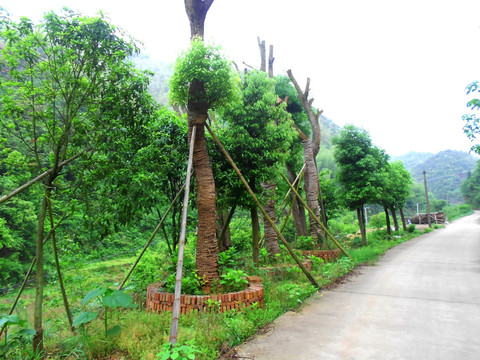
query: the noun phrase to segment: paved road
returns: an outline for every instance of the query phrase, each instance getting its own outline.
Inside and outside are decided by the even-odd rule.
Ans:
[[[480,211],[474,215],[458,220],[441,229],[409,241],[390,250],[375,266],[362,268],[360,274],[334,289],[318,295],[299,313],[287,313],[275,322],[273,332],[258,336],[238,348],[239,358],[262,360],[301,359],[452,359],[457,360],[480,359]]]

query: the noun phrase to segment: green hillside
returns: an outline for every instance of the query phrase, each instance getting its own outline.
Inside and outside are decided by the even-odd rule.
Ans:
[[[429,158],[435,155],[436,154],[424,152],[409,152],[409,153],[396,157],[392,157],[393,161],[397,160],[401,160],[407,170],[412,171],[416,166],[421,164],[427,160]]]
[[[405,166],[411,173],[415,182],[423,182],[423,171],[426,171],[428,189],[439,199],[447,200],[449,203],[456,204],[464,202],[460,190],[460,186],[467,177],[469,173],[475,169],[477,159],[469,153],[460,151],[446,150],[436,154],[420,153],[409,153],[398,158],[403,161]]]

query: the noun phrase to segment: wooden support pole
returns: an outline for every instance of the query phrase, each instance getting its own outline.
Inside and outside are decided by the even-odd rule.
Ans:
[[[214,140],[220,148],[246,188],[255,203],[262,213],[265,219],[267,220],[290,254],[306,276],[314,286],[318,289],[319,285],[318,284],[311,274],[305,267],[300,260],[284,237],[275,224],[264,209],[262,205],[250,187],[231,157],[208,125],[205,125]]]
[[[301,197],[285,175],[281,173],[281,175],[290,187],[295,194],[299,200],[303,205],[309,212],[317,223],[321,226],[323,230],[336,246],[348,257],[353,260],[351,256],[341,245],[333,236],[324,225],[318,218],[313,211],[306,203]]]
[[[53,230],[52,235],[52,243],[56,269],[60,290],[62,295],[62,299],[64,304],[65,310],[70,327],[71,331],[74,332],[75,330],[73,323],[72,317],[69,304],[64,285],[58,254],[58,249],[56,241],[56,234]],[[50,198],[47,198],[47,203],[50,222],[52,230],[55,226],[53,216],[53,212]]]
[[[24,280],[14,301],[9,311],[8,315],[12,315],[25,288],[27,283],[28,279],[30,276],[36,263],[36,257],[33,257],[31,264],[24,278]],[[60,220],[55,225],[55,226],[50,229],[50,231],[45,238],[43,244],[45,245],[56,229],[66,217],[67,212],[65,212]],[[4,325],[0,330],[0,337],[3,333],[4,329]]]
[[[18,293],[9,311],[8,315],[12,315],[15,308],[25,287],[28,280],[36,263],[36,257],[34,257],[28,271],[27,272],[25,276],[24,280]],[[6,326],[6,324],[4,324],[0,330],[0,337],[1,337],[3,333]]]
[[[285,217],[282,225],[280,229],[278,230],[283,233],[284,228],[285,228],[289,218],[292,213],[293,209],[293,205],[295,200],[295,196],[294,196],[291,202],[290,208],[288,213]],[[298,191],[303,173],[305,165],[305,163],[298,175],[293,184],[297,184],[297,191]],[[260,248],[263,247],[265,238],[265,234],[264,234],[260,242]],[[286,196],[285,196],[284,200],[280,206],[280,208],[282,207],[285,200],[287,198],[290,193],[291,189],[289,189]]]
[[[296,178],[293,183],[293,185],[297,184],[297,190],[300,182],[301,182],[300,177],[302,176],[305,169],[306,164],[304,162],[304,164]],[[279,207],[281,208],[288,197],[290,195],[291,189],[289,188],[282,202]]]
[[[8,200],[12,197],[23,191],[37,182],[41,180],[51,173],[54,169],[52,168],[39,175],[33,179],[4,196],[3,195],[0,199],[0,204]],[[88,149],[62,162],[57,166],[57,170],[61,169],[64,166],[75,160],[91,149]]]
[[[189,196],[190,182],[192,170],[193,156],[197,126],[195,124],[192,129],[188,163],[187,170],[187,175],[185,185],[184,200],[183,204],[181,228],[179,243],[178,259],[177,264],[175,289],[172,316],[172,321],[169,341],[173,347],[176,342],[178,333],[178,329],[180,309],[181,285],[182,280],[183,262],[186,231],[187,215]],[[205,124],[205,126],[209,126]]]
[[[135,261],[130,268],[128,272],[124,278],[122,282],[116,289],[121,290],[144,254],[156,235],[159,230],[163,225],[165,221],[167,216],[170,212],[185,187],[185,183],[182,188],[178,191],[174,199],[161,219],[159,223],[151,235],[149,239]]]

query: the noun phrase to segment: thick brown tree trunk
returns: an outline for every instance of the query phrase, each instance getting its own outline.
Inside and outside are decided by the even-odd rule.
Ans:
[[[296,230],[297,236],[308,236],[307,226],[306,222],[305,209],[301,203],[299,203],[296,197],[292,191],[291,196],[293,198],[293,202],[292,213]],[[291,165],[287,164],[287,170],[289,179],[293,186],[298,185],[294,182],[296,178],[295,171]]]
[[[387,207],[384,206],[384,210],[386,218],[386,223],[387,233],[390,237],[391,235],[391,226],[389,214]]]
[[[193,164],[197,186],[198,231],[197,236],[196,261],[196,268],[198,276],[205,281],[205,286],[204,290],[209,292],[212,282],[219,280],[218,267],[218,248],[216,236],[216,209],[215,186],[213,174],[210,161],[207,151],[204,130],[204,123],[207,117],[206,113],[200,113],[194,112],[189,109],[188,113],[189,131],[189,139],[191,134],[191,128],[193,124],[197,125],[194,153],[193,154]]]
[[[390,213],[391,213],[394,224],[394,227],[395,231],[399,231],[399,225],[395,210],[395,208],[393,207],[390,208]]]
[[[320,218],[318,199],[318,188],[319,182],[317,169],[313,153],[312,144],[310,140],[303,140],[302,143],[304,151],[305,163],[305,174],[304,179],[307,205],[312,209],[317,217]],[[316,222],[313,217],[309,214],[310,233],[313,241],[317,243],[319,235],[321,238],[322,234],[320,227]]]
[[[265,245],[267,250],[270,257],[274,258],[276,254],[280,254],[280,248],[277,236],[273,228],[265,218],[264,221]],[[276,185],[275,181],[267,183],[262,183],[261,185],[265,192],[266,204],[264,205],[264,209],[270,218],[275,222],[275,195]]]
[[[206,146],[204,125],[208,115],[208,104],[200,100],[206,98],[206,93],[203,82],[194,79],[189,88],[189,100],[187,106],[187,114],[190,138],[192,126],[197,125],[194,151],[193,156],[193,166],[198,189],[197,194],[198,224],[196,258],[196,267],[198,276],[205,280],[204,291],[209,292],[211,284],[219,279],[218,268],[218,249],[216,235],[216,205],[214,177]],[[191,39],[198,38],[203,40],[205,17],[214,0],[185,0],[185,9],[190,22],[191,34]]]
[[[407,231],[406,221],[405,218],[404,213],[402,208],[400,206],[399,211],[401,217],[402,225],[404,231]]]
[[[255,267],[259,266],[260,241],[260,228],[258,215],[256,206],[253,204],[250,209],[251,216],[252,230],[252,254],[253,260]]]
[[[308,77],[304,92],[302,91],[291,70],[288,70],[287,73],[295,88],[302,106],[308,117],[311,126],[312,134],[311,139],[296,126],[296,129],[301,139],[304,150],[304,157],[306,166],[304,179],[307,204],[320,219],[319,202],[318,204],[319,194],[319,182],[318,171],[316,163],[316,157],[319,150],[321,138],[321,130],[319,124],[319,118],[321,111],[317,110],[315,113],[312,107],[313,99],[309,99],[310,81]],[[310,232],[313,240],[317,243],[318,235],[322,236],[320,228],[309,214]],[[324,246],[327,246],[324,241]]]

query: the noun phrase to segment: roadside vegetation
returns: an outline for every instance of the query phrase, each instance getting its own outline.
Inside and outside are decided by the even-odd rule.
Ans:
[[[138,70],[130,59],[140,51],[137,42],[101,15],[90,18],[65,8],[60,13],[48,12],[38,25],[26,18],[15,21],[0,9],[0,279],[0,358],[21,359],[216,359],[287,311],[297,311],[312,295],[336,283],[358,266],[373,264],[387,249],[433,229],[408,224],[408,218],[427,209],[422,184],[414,184],[402,162],[391,162],[388,154],[374,144],[367,131],[350,124],[341,129],[323,116],[310,97],[310,78],[304,91],[289,69],[286,75],[273,75],[273,56],[266,67],[266,45],[259,40],[262,62],[259,70],[238,71],[217,47],[203,43],[203,23],[213,0],[184,0],[194,40],[176,62],[169,85],[170,108],[158,104],[148,91],[152,73]],[[210,300],[207,311],[180,316],[179,331],[171,341],[172,314],[145,312],[147,285],[157,283],[166,292],[177,290],[193,295],[225,293],[243,290],[253,274],[263,279],[266,303],[221,313],[219,303]],[[429,194],[431,211],[445,211],[450,221],[472,211],[469,205],[447,206],[447,201]],[[302,256],[300,250],[338,250],[345,254],[332,263],[315,256]],[[464,189],[476,189],[476,173]],[[194,177],[191,187],[186,179],[192,165]]]
[[[192,312],[180,318],[180,330],[176,347],[167,349],[171,318],[171,312],[157,314],[144,311],[146,285],[160,279],[167,281],[172,263],[164,242],[155,244],[147,253],[138,266],[126,288],[126,293],[132,296],[135,306],[119,307],[108,309],[109,327],[119,327],[118,333],[106,335],[104,329],[105,308],[96,299],[82,304],[82,300],[90,290],[106,287],[115,288],[136,257],[123,255],[93,262],[85,257],[80,260],[77,255],[62,257],[71,266],[65,273],[65,281],[75,318],[87,311],[98,313],[98,318],[78,326],[75,333],[70,332],[55,277],[50,278],[45,289],[45,306],[47,359],[100,359],[113,357],[117,359],[161,359],[167,353],[172,354],[175,349],[187,359],[190,353],[197,359],[216,359],[257,332],[287,311],[297,311],[317,291],[290,258],[284,247],[275,259],[271,259],[265,251],[260,253],[260,266],[256,269],[251,260],[251,248],[241,237],[233,236],[233,250],[224,252],[221,258],[233,269],[241,270],[249,275],[259,275],[263,280],[265,291],[265,304],[263,308],[257,306],[222,313],[218,311],[219,304],[212,302],[207,313]],[[339,226],[340,217],[334,221],[337,227],[336,234],[354,259],[343,257],[334,262],[325,263],[321,258],[310,257],[313,265],[312,273],[322,290],[334,284],[360,265],[373,265],[386,250],[433,229],[423,227],[420,231],[411,225],[404,231],[393,232],[389,237],[381,221],[372,220],[373,225],[367,228],[367,246],[361,246],[360,234],[350,233],[351,225]],[[8,326],[8,340],[2,339],[0,353],[10,359],[23,359],[34,358],[30,344],[30,335],[25,329],[31,329],[31,313],[34,301],[34,288],[30,285],[24,293],[15,313],[16,319]],[[0,297],[0,313],[7,312],[16,294],[16,288]],[[240,234],[249,231],[248,217],[239,218],[233,222]],[[187,263],[193,259],[194,243],[193,237],[187,246],[186,255]],[[193,275],[186,273],[186,278],[189,282]]]

